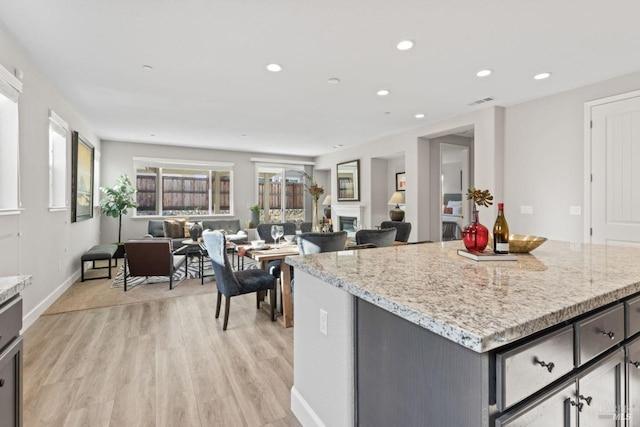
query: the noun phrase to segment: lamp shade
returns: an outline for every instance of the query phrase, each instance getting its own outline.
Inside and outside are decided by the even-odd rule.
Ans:
[[[331,195],[327,195],[322,203],[322,205],[331,205],[332,202]]]
[[[392,196],[388,203],[390,205],[397,205],[404,204],[405,202],[404,193],[402,192],[395,192]]]

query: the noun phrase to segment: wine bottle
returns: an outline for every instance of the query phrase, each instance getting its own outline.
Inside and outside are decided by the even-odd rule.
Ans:
[[[493,232],[493,248],[495,253],[500,254],[505,254],[509,253],[509,230],[507,222],[504,215],[504,204],[499,202],[498,207],[498,215],[494,225]]]

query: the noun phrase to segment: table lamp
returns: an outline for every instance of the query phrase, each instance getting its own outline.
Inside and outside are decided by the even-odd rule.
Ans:
[[[388,203],[390,205],[397,205],[389,211],[390,219],[393,221],[404,221],[405,212],[401,209],[399,205],[405,203],[404,194],[403,192],[395,192],[392,196]]]
[[[321,205],[328,206],[324,208],[324,216],[328,219],[332,218],[331,217],[331,201],[332,203],[331,195],[327,195]]]

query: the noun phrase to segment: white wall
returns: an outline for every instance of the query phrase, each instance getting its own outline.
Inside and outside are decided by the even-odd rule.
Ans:
[[[491,107],[393,135],[374,141],[353,146],[316,158],[317,167],[323,169],[332,168],[332,188],[336,188],[335,169],[337,163],[358,159],[361,159],[361,202],[341,202],[347,204],[360,204],[365,206],[364,216],[366,225],[375,224],[371,209],[372,203],[372,193],[380,190],[371,184],[371,159],[387,157],[399,152],[403,152],[407,186],[405,193],[406,212],[405,221],[412,223],[411,240],[425,240],[431,237],[430,213],[428,208],[430,191],[428,187],[430,166],[429,159],[429,139],[450,134],[456,131],[473,127],[475,131],[474,154],[476,165],[483,164],[482,168],[476,167],[474,174],[474,183],[479,187],[492,189],[493,194],[501,198],[503,194],[502,185],[503,169],[502,158],[502,131],[504,111],[501,107]],[[495,217],[495,208],[487,208],[487,217]]]
[[[90,126],[37,68],[31,61],[25,51],[0,26],[0,63],[11,72],[16,68],[23,71],[24,90],[19,99],[20,165],[21,194],[23,210],[20,215],[0,216],[0,276],[23,274],[33,274],[33,284],[22,293],[24,300],[25,327],[29,326],[79,274],[81,253],[99,241],[100,217],[94,214],[94,219],[70,224],[70,211],[50,212],[48,208],[49,196],[49,178],[48,174],[49,148],[48,132],[49,120],[49,109],[53,110],[68,123],[70,130],[78,130],[99,151],[101,145]],[[67,149],[68,163],[67,186],[69,198],[71,194],[71,145],[69,136]]]
[[[279,155],[271,156],[253,153],[195,148],[176,147],[165,145],[155,145],[124,142],[104,141],[101,155],[102,165],[101,173],[103,186],[113,185],[118,176],[125,173],[134,178],[133,157],[145,157],[192,160],[230,162],[234,164],[234,183],[233,187],[234,207],[234,216],[220,216],[220,219],[238,218],[243,228],[250,217],[250,213],[246,205],[256,204],[256,182],[255,163],[249,159],[253,158],[268,159],[266,158],[305,161],[311,161],[311,158],[296,158]],[[130,212],[122,221],[122,238],[124,242],[128,239],[146,235],[149,217],[134,218]],[[117,219],[105,218],[102,222],[101,233],[105,242],[112,242],[117,240]],[[320,171],[313,176],[321,184],[327,180],[327,172]],[[311,210],[307,209],[310,221]],[[306,201],[310,203],[310,197],[306,197]]]
[[[512,233],[539,235],[558,240],[582,242],[584,234],[584,216],[569,216],[569,205],[582,206],[583,212],[590,207],[584,205],[585,170],[584,165],[584,102],[640,89],[640,72],[629,75],[513,106],[506,109],[505,122],[504,178],[505,196],[505,214]],[[533,215],[520,214],[521,205],[533,206]]]

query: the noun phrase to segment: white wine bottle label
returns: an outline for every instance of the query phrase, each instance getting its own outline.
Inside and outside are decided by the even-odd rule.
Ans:
[[[498,252],[508,252],[509,250],[509,243],[496,243],[495,251]]]

